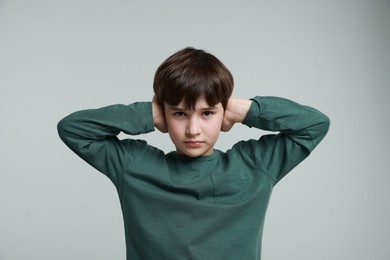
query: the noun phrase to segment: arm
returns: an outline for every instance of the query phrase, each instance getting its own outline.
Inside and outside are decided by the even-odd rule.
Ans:
[[[242,110],[247,112],[245,117],[241,122],[249,127],[255,127],[260,129],[280,133],[261,136],[260,140],[252,140],[245,143],[243,142],[237,145],[247,161],[268,174],[277,182],[310,154],[313,150],[325,136],[328,130],[330,121],[327,116],[315,109],[307,106],[302,105],[287,99],[276,97],[255,97],[252,101],[249,110],[246,110],[247,106]],[[236,119],[230,119],[230,122],[240,122]],[[242,119],[242,116],[234,118]],[[228,115],[228,110],[225,114]]]
[[[255,97],[251,109],[243,123],[250,127],[254,127],[269,131],[277,131],[284,134],[300,145],[309,152],[313,150],[325,136],[329,128],[330,122],[328,117],[319,111],[311,107],[302,105],[290,100],[278,97]]]
[[[58,124],[58,132],[60,137],[68,147],[83,159],[97,169],[108,176],[115,183],[118,178],[118,173],[122,171],[126,164],[137,156],[137,151],[145,146],[145,142],[137,140],[118,140],[117,135],[121,132],[131,135],[135,135],[150,132],[154,130],[152,111],[152,107],[150,102],[140,102],[128,105],[113,105],[97,109],[92,109],[75,112],[62,119]]]

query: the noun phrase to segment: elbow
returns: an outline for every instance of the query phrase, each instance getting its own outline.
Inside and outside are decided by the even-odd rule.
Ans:
[[[323,116],[322,125],[324,136],[328,133],[330,126],[330,118],[328,116],[324,115]]]
[[[61,119],[57,124],[57,132],[61,140],[65,143],[67,143],[67,141],[70,137],[71,135],[71,133],[70,129],[71,123],[66,116],[65,118]]]
[[[57,123],[57,132],[61,139],[65,136],[66,120],[64,119],[66,118],[62,119]]]
[[[312,137],[313,149],[322,141],[327,134],[329,130],[330,126],[330,121],[329,117],[323,114],[322,113],[321,120],[309,131]]]

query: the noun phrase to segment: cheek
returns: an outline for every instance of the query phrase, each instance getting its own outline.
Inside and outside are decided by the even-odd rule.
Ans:
[[[173,122],[169,120],[166,121],[168,132],[172,140],[175,140],[181,137],[183,131],[181,125],[176,122]]]
[[[222,118],[217,118],[219,119],[214,120],[208,124],[207,125],[207,131],[209,134],[209,136],[213,136],[214,137],[219,136],[221,130],[222,124]]]

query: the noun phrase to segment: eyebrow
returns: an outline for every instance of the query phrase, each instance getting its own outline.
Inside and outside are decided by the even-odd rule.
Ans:
[[[185,111],[189,109],[186,108],[174,106],[170,106],[168,107],[172,110],[179,111]],[[212,110],[216,110],[219,108],[216,106],[209,106],[211,107],[207,107],[199,108],[199,110],[206,111]]]

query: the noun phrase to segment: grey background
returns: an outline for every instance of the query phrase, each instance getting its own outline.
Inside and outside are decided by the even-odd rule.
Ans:
[[[157,1],[93,0],[53,1],[1,0],[0,5],[0,161],[0,260],[36,259],[125,259],[123,221],[115,189],[108,179],[91,168],[62,144],[57,135],[56,124],[64,116],[76,110],[151,99],[153,74],[158,65],[173,52],[187,46],[206,49],[221,59],[235,75],[235,95],[247,98],[257,95],[273,95],[286,97],[317,108],[330,116],[332,124],[329,134],[309,158],[300,165],[275,188],[267,216],[263,242],[263,259],[327,260],[331,259],[390,260],[389,146],[390,20],[390,2],[370,0],[294,1]],[[264,133],[237,125],[232,131],[221,135],[217,148],[224,150],[240,139],[255,138]],[[168,136],[156,132],[141,137],[166,151],[173,149]]]

